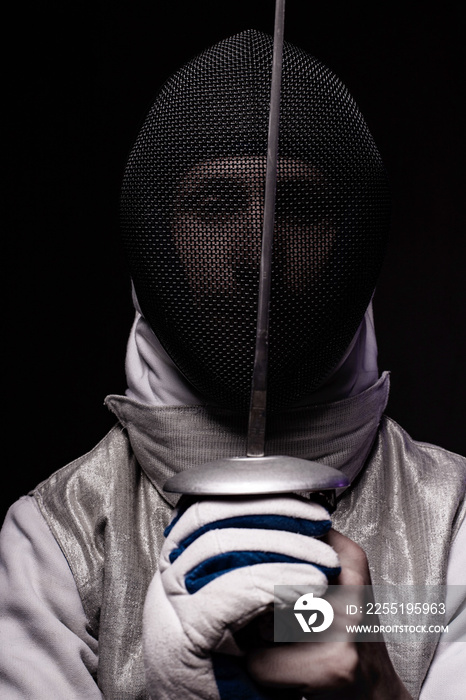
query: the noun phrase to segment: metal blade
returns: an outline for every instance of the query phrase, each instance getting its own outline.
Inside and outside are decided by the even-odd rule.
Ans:
[[[255,356],[253,372],[247,443],[247,457],[263,456],[265,447],[266,413],[268,362],[269,313],[271,289],[272,248],[275,217],[275,203],[277,172],[279,119],[285,7],[285,0],[276,0],[275,13],[274,38],[268,140],[263,228],[258,303]]]

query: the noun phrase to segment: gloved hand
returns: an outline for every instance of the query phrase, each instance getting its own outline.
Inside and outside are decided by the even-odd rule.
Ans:
[[[149,587],[144,608],[143,638],[147,688],[152,700],[200,699],[205,700],[255,700],[272,697],[268,690],[255,685],[246,672],[241,662],[244,652],[238,645],[234,635],[263,613],[273,610],[274,585],[313,586],[316,595],[322,595],[327,588],[327,577],[339,574],[338,557],[332,548],[318,539],[332,527],[329,516],[324,507],[294,496],[273,497],[219,498],[199,501],[178,512],[165,533],[166,539],[160,555],[159,569]]]

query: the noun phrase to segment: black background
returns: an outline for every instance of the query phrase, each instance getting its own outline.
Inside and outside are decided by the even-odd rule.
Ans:
[[[181,64],[208,45],[248,27],[273,32],[274,0],[239,2],[160,2],[87,0],[83,2],[17,3],[3,26],[8,48],[4,62],[3,111],[9,118],[4,134],[7,154],[6,216],[5,221],[7,296],[4,330],[6,353],[3,388],[4,446],[2,508],[68,461],[89,450],[115,421],[103,406],[105,394],[125,391],[124,362],[126,340],[133,315],[129,280],[118,242],[118,195],[124,163],[142,119],[162,81]],[[415,437],[466,454],[464,397],[465,389],[464,160],[464,25],[460,19],[460,3],[439,7],[438,3],[287,0],[285,38],[318,56],[342,78],[360,105],[388,168],[393,194],[392,239],[374,302],[381,369],[392,370],[392,391],[388,412]]]

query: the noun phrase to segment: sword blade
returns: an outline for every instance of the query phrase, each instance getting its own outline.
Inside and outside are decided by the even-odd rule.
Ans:
[[[264,455],[265,443],[268,362],[269,316],[271,288],[271,269],[273,236],[275,219],[275,203],[277,171],[279,118],[283,48],[285,0],[276,0],[275,11],[273,55],[266,172],[264,212],[260,270],[255,354],[252,383],[247,442],[247,457],[259,457]]]

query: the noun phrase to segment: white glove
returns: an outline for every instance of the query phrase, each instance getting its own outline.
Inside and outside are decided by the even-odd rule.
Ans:
[[[322,595],[327,587],[327,577],[339,574],[338,556],[330,546],[315,538],[324,535],[331,527],[329,515],[323,507],[295,496],[228,498],[200,501],[178,513],[166,531],[166,539],[160,555],[159,568],[149,587],[144,608],[143,639],[147,689],[152,700],[202,699],[207,700],[253,700],[271,697],[266,689],[254,684],[241,666],[243,653],[233,635],[259,615],[273,609],[275,585],[313,586],[316,595]]]

